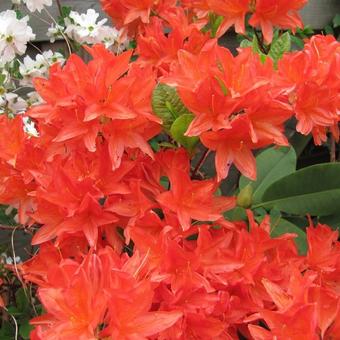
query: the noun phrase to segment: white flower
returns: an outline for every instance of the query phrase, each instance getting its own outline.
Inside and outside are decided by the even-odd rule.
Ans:
[[[26,50],[26,46],[28,41],[35,38],[35,34],[33,34],[32,29],[27,24],[28,16],[18,20],[15,11],[9,10],[0,13],[0,59],[4,62],[8,62],[14,59],[16,53],[20,55],[24,54]]]
[[[35,137],[39,137],[39,134],[35,127],[35,125],[33,121],[31,121],[29,117],[23,117],[24,131],[29,135]]]
[[[57,24],[56,25],[52,24],[50,28],[48,28],[47,36],[49,37],[51,43],[54,43],[57,38],[62,38],[62,32],[66,29],[62,26]]]
[[[15,259],[14,261],[12,257],[6,255],[8,254],[4,253],[1,253],[0,256],[2,257],[6,264],[11,265],[13,265],[15,260],[15,264],[16,263],[20,263],[21,262],[21,258],[18,256],[15,257]]]
[[[4,94],[0,96],[0,114],[4,114],[11,115],[21,114],[25,112],[27,107],[27,104],[25,100],[14,93],[4,93]]]
[[[38,92],[34,91],[27,93],[27,102],[28,106],[30,106],[44,103],[44,101],[41,96],[40,96]]]
[[[32,85],[33,78],[38,77],[47,77],[49,68],[52,65],[57,62],[63,63],[65,60],[62,54],[58,52],[54,53],[50,50],[44,52],[41,54],[36,55],[35,60],[28,56],[25,57],[20,65],[19,69],[20,73],[24,78],[19,82],[23,85]]]
[[[104,43],[107,48],[108,48],[116,44],[118,44],[117,43],[119,36],[119,31],[116,29],[109,26],[102,26],[98,33],[98,37],[97,37],[99,41]]]
[[[29,10],[29,11],[34,12],[37,10],[38,10],[39,14],[44,7],[45,6],[51,6],[52,4],[52,0],[23,0],[23,1],[26,5]]]
[[[106,23],[107,19],[103,19],[96,23],[99,16],[99,14],[92,9],[88,9],[86,13],[80,14],[76,12],[72,11],[69,16],[70,19],[66,18],[65,22],[67,26],[65,32],[69,36],[73,39],[81,44],[94,44],[102,41],[99,39],[100,31],[104,24]]]

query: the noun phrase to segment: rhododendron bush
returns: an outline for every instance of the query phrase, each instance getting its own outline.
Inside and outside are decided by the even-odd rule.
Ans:
[[[335,162],[339,132],[340,108],[340,43],[331,35],[316,35],[304,40],[302,49],[292,48],[291,40],[302,35],[303,27],[299,11],[308,0],[193,0],[102,0],[101,5],[113,23],[113,28],[93,10],[80,14],[64,8],[48,32],[52,40],[61,37],[66,40],[69,54],[46,52],[37,56],[20,58],[34,34],[19,10],[23,5],[29,11],[46,11],[51,1],[28,1],[0,14],[1,98],[0,113],[0,204],[13,212],[15,226],[1,226],[10,230],[22,229],[32,235],[31,242],[35,250],[25,262],[17,263],[15,258],[1,265],[3,323],[1,339],[66,340],[119,339],[246,339],[265,340],[340,339],[340,244],[339,240],[340,164]],[[301,154],[307,145],[329,145],[331,162],[300,166]],[[235,54],[219,43],[228,29],[235,29],[243,42]],[[30,94],[19,96],[19,86],[32,87]],[[8,288],[14,281],[19,287],[8,295]]]

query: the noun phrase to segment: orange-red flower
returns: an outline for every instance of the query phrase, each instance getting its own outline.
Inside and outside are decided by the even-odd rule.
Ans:
[[[190,111],[195,115],[186,132],[187,136],[199,136],[202,143],[210,149],[216,151],[215,163],[219,181],[228,175],[228,170],[233,161],[241,173],[255,180],[256,174],[255,161],[251,150],[271,144],[285,145],[289,144],[284,134],[284,123],[292,114],[292,108],[285,101],[285,97],[281,95],[280,90],[273,90],[271,84],[274,72],[273,65],[269,58],[264,64],[250,49],[242,49],[237,57],[233,57],[227,49],[217,46],[214,41],[209,41],[197,56],[184,51],[179,52],[179,63],[163,81],[176,86],[183,102]]]
[[[50,132],[54,133],[50,141],[50,149],[54,150],[53,155],[65,152],[64,144],[71,150],[79,149],[79,141],[91,152],[95,151],[98,143],[103,139],[107,140],[113,169],[118,168],[126,148],[138,148],[152,157],[152,151],[147,141],[159,132],[158,124],[160,120],[155,116],[151,114],[151,93],[154,87],[153,74],[149,69],[149,76],[145,76],[148,70],[144,69],[142,78],[141,71],[137,67],[133,67],[127,76],[121,77],[128,71],[131,52],[126,52],[118,56],[113,55],[102,46],[98,45],[87,49],[92,54],[94,59],[87,65],[78,57],[74,55],[70,58],[63,69],[57,66],[51,69],[50,80],[36,79],[35,83],[37,90],[47,103],[33,108],[28,112],[29,116],[37,120],[42,129],[47,125],[56,126],[55,130]],[[58,83],[58,94],[53,90]]]
[[[330,131],[337,141],[339,138],[339,127],[338,129],[339,116],[338,112],[340,107],[339,100],[340,82],[339,78],[335,75],[340,68],[339,58],[340,52],[340,43],[336,41],[334,37],[317,35],[313,37],[306,43],[303,51],[286,54],[279,63],[279,70],[278,83],[282,89],[288,95],[288,101],[292,106],[298,121],[296,130],[305,135],[312,133],[315,144],[320,144],[327,140],[327,132]]]
[[[214,221],[221,218],[221,213],[232,208],[235,204],[235,199],[231,198],[214,196],[218,186],[217,182],[213,180],[197,181],[199,180],[191,180],[187,172],[177,168],[173,168],[168,175],[170,182],[170,190],[161,194],[156,198],[162,207],[176,213],[179,220],[180,224],[184,231],[190,228],[192,219],[200,221]],[[202,210],[202,206],[206,207]]]
[[[273,27],[279,27],[285,29],[291,29],[294,33],[297,28],[302,28],[303,24],[301,18],[298,13],[298,10],[305,6],[308,0],[295,0],[291,1],[279,0],[256,0],[254,5],[255,9],[254,13],[251,18],[249,22],[253,27],[260,26],[261,29],[266,42],[270,43],[272,41],[273,33]]]
[[[143,31],[144,25],[150,23],[150,17],[156,13],[160,16],[165,11],[176,5],[176,1],[172,0],[101,0],[101,2],[103,9],[112,19],[116,27],[125,29],[123,34],[131,36],[136,36],[139,30]]]

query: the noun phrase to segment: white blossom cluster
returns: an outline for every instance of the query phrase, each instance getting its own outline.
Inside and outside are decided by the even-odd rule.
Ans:
[[[23,78],[20,82],[21,85],[32,85],[33,78],[40,77],[47,77],[50,66],[57,62],[62,64],[65,60],[64,56],[58,52],[54,53],[50,50],[44,52],[41,54],[36,55],[35,59],[33,59],[28,55],[24,57],[23,62],[20,63],[19,71]]]
[[[52,0],[12,0],[12,3],[15,5],[19,5],[22,3],[24,3],[30,12],[34,12],[37,11],[40,13],[44,7],[45,6],[51,6],[52,4]]]
[[[127,46],[127,41],[123,43],[119,41],[120,32],[116,29],[110,26],[106,25],[107,19],[105,18],[98,21],[99,15],[94,9],[88,9],[86,13],[81,14],[72,10],[69,15],[65,20],[65,27],[58,24],[53,24],[48,30],[47,34],[51,42],[54,42],[55,40],[64,36],[73,40],[79,44],[92,44],[103,43],[106,47],[118,52],[124,50]]]

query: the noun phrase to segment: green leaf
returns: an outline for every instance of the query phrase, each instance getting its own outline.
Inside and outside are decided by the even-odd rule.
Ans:
[[[7,307],[7,309],[8,313],[14,316],[14,317],[19,316],[22,314],[21,311],[19,311],[17,307],[13,306],[11,306]]]
[[[19,20],[23,18],[24,16],[24,14],[18,9],[15,10],[16,16],[16,18]]]
[[[340,26],[340,14],[336,14],[336,15],[333,20],[333,27],[336,28]]]
[[[293,146],[294,149],[296,153],[297,157],[299,157],[307,146],[312,138],[312,135],[310,134],[306,136],[299,133],[300,132],[295,132],[291,138],[289,140],[290,145]]]
[[[188,137],[184,135],[188,128],[194,117],[192,114],[184,114],[177,118],[172,125],[170,131],[171,135],[175,141],[179,143],[184,147],[190,151],[192,151],[195,147],[199,141],[199,137]]]
[[[1,87],[4,83],[6,79],[6,75],[1,73],[0,76],[0,85]]]
[[[305,25],[307,26],[304,26],[303,30],[301,30],[304,36],[305,35],[306,37],[314,34],[314,30],[313,29],[310,25]]]
[[[256,157],[257,171],[257,178],[255,182],[253,182],[249,179],[244,176],[241,176],[239,184],[241,190],[247,186],[250,182],[252,184],[253,192],[253,204],[255,205],[261,202],[263,194],[268,187],[274,182],[283,177],[294,172],[296,168],[296,156],[295,152],[293,148],[274,148],[274,147],[263,151]]]
[[[184,105],[179,97],[176,89],[172,87],[165,84],[158,84],[153,92],[152,99],[152,107],[155,114],[162,119],[165,130],[169,132],[172,125],[177,118],[182,115],[191,113],[188,110]]]
[[[291,42],[296,45],[297,48],[303,49],[304,45],[304,43],[303,39],[300,38],[294,35],[291,35],[290,38],[291,38]]]
[[[29,320],[22,320],[20,321],[19,332],[20,335],[24,340],[29,339],[30,339],[30,333],[33,329],[34,327],[30,325]]]
[[[23,288],[21,288],[17,290],[15,294],[16,300],[17,309],[21,312],[23,313],[29,309],[29,301],[28,297],[25,292]]]
[[[333,229],[335,230],[339,230],[340,232],[340,212],[339,212],[332,215],[326,216],[321,217],[319,220],[320,223],[328,225]]]
[[[154,152],[158,152],[160,149],[159,143],[158,142],[156,138],[154,138],[150,140],[149,143],[151,147]]]
[[[169,178],[165,176],[162,176],[160,179],[160,183],[164,189],[168,190],[170,186]]]
[[[211,37],[214,38],[216,37],[216,34],[219,27],[223,21],[224,17],[222,16],[217,15],[214,13],[209,13],[209,22],[211,29]]]
[[[262,202],[258,206],[269,208],[275,207],[278,209],[287,213],[301,215],[311,214],[313,216],[321,216],[330,215],[339,211],[339,204],[336,203],[340,201],[340,163],[329,163],[325,164],[319,164],[305,168],[282,178],[270,185],[263,195]]]
[[[245,39],[241,41],[240,46],[242,48],[252,47],[253,46],[253,42],[251,40]]]
[[[324,29],[324,32],[329,35],[334,35],[334,30],[332,26],[330,25],[326,25]]]
[[[290,51],[291,47],[291,40],[289,32],[286,32],[283,34],[278,38],[272,42],[270,50],[268,54],[274,61],[275,64],[277,64],[278,60],[281,59],[284,53]]]
[[[294,239],[300,255],[302,255],[306,254],[308,248],[307,243],[306,237],[306,233],[301,229],[295,225],[284,219],[280,218],[280,219],[272,224],[271,225],[271,234],[270,232],[271,237],[275,238],[287,233],[293,233],[297,234],[297,238]]]
[[[223,214],[226,220],[231,221],[236,221],[247,220],[247,216],[246,211],[244,208],[240,207],[236,207],[233,209],[228,211]]]
[[[262,63],[264,63],[266,61],[267,55],[263,53],[260,47],[259,41],[258,40],[256,36],[257,35],[254,35],[252,43],[252,48],[255,53],[259,54]]]
[[[61,10],[62,14],[62,15],[64,18],[69,16],[72,10],[72,7],[68,6],[62,6]]]
[[[0,330],[0,339],[3,340],[13,340],[14,338],[14,334],[15,330],[14,329],[10,323],[9,321],[2,321],[2,324]]]

